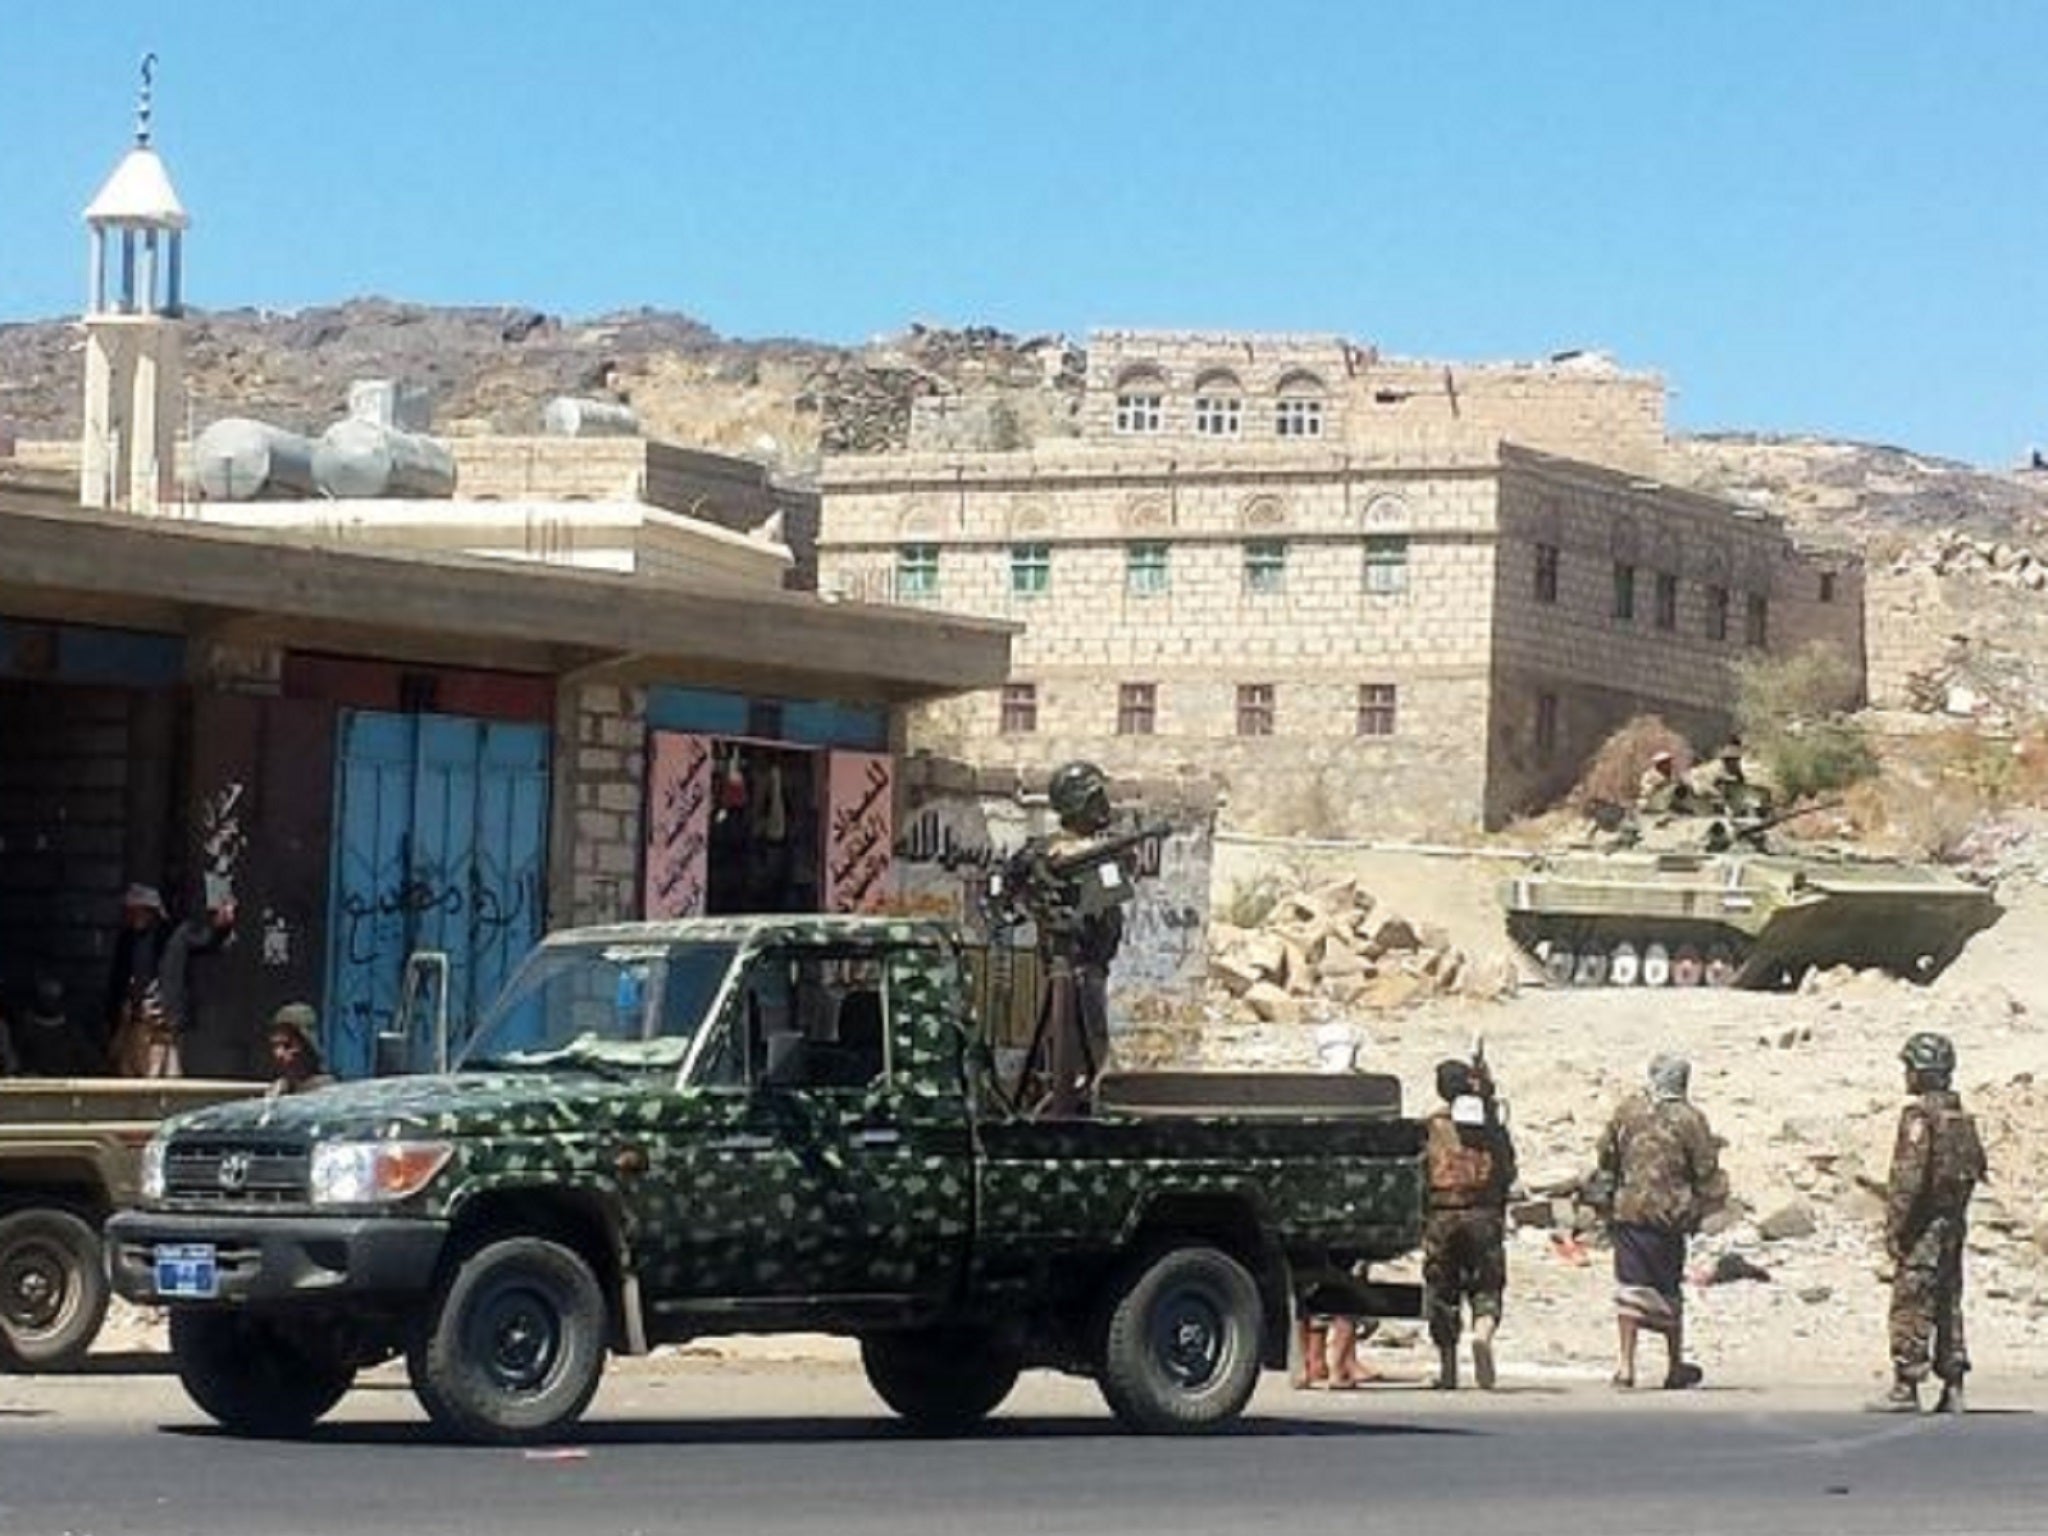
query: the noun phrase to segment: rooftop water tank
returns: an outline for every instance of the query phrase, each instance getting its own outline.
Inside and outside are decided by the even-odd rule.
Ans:
[[[230,417],[215,422],[202,431],[193,447],[193,468],[201,499],[213,501],[243,501],[306,498],[314,493],[313,461],[315,445],[309,438],[257,420]]]
[[[637,415],[630,406],[614,402],[563,396],[550,399],[543,408],[543,430],[549,435],[576,437],[612,436],[634,436],[639,434],[640,426]]]
[[[458,469],[450,449],[435,439],[360,420],[344,420],[328,428],[314,451],[312,461],[313,479],[320,493],[335,499],[360,498],[434,499],[453,497]]]

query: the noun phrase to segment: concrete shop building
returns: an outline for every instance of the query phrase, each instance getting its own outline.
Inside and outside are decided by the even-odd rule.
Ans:
[[[77,1020],[96,1020],[126,883],[157,884],[183,915],[208,884],[233,891],[241,916],[234,943],[196,966],[199,1013],[187,1069],[228,1074],[255,1068],[261,1020],[287,999],[318,1004],[329,1059],[348,1075],[369,1069],[376,1033],[393,1015],[407,955],[422,949],[447,954],[450,1009],[458,1021],[483,1005],[533,939],[560,925],[721,910],[861,910],[890,903],[905,708],[954,689],[994,687],[1007,672],[1008,627],[933,613],[879,611],[795,593],[684,590],[603,573],[387,551],[351,550],[131,514],[84,512],[38,477],[0,462],[0,1005],[22,1007],[38,973],[60,977]]]
[[[1232,787],[1227,820],[1248,830],[1425,833],[1498,823],[1566,789],[1603,737],[1633,714],[1658,712],[1706,748],[1729,727],[1738,660],[1822,640],[1840,647],[1860,681],[1863,659],[1861,569],[1851,558],[1801,552],[1776,518],[1662,484],[1664,386],[1595,358],[1473,367],[1393,361],[1333,338],[1108,332],[1093,336],[1077,435],[1007,451],[922,451],[828,459],[822,479],[821,582],[825,589],[1022,623],[1007,684],[922,711],[916,741],[985,763],[1038,764],[1085,753],[1124,773],[1219,772]]]

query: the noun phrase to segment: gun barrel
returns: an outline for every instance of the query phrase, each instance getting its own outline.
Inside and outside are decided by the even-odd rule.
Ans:
[[[1163,838],[1170,834],[1171,828],[1166,823],[1156,823],[1110,838],[1100,840],[1080,849],[1049,858],[1048,867],[1057,875],[1070,875],[1118,858],[1148,842]]]

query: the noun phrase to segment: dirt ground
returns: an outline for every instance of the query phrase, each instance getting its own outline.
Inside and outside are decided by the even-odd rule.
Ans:
[[[1694,1272],[1737,1253],[1771,1278],[1693,1287],[1689,1304],[1695,1354],[1716,1379],[1768,1384],[1875,1379],[1885,1367],[1878,1202],[1902,1089],[1896,1051],[1907,1034],[1926,1027],[1951,1034],[1960,1053],[1959,1085],[1984,1128],[1994,1174],[1973,1208],[1968,1317],[1978,1368],[2007,1376],[2048,1374],[2048,941],[2048,875],[2022,867],[1999,884],[2006,912],[1937,982],[1924,988],[1865,974],[1799,994],[1523,988],[1506,1002],[1437,997],[1399,1012],[1348,1016],[1369,1042],[1364,1065],[1402,1077],[1411,1113],[1429,1108],[1434,1064],[1481,1036],[1508,1099],[1526,1187],[1537,1193],[1568,1185],[1586,1169],[1605,1116],[1658,1050],[1679,1050],[1694,1062],[1693,1097],[1725,1142],[1738,1219],[1694,1244]],[[1507,1374],[1604,1377],[1613,1345],[1607,1251],[1551,1226],[1525,1225],[1515,1233],[1501,1354]],[[1473,857],[1224,844],[1218,850],[1216,897],[1274,867],[1310,882],[1349,875],[1411,921],[1441,925],[1473,957],[1506,951],[1493,891],[1505,865]],[[1314,1030],[1327,1010],[1298,1025],[1211,1023],[1201,1032],[1201,1065],[1311,1068]],[[1393,1376],[1423,1372],[1428,1351],[1413,1327],[1388,1325],[1365,1354]],[[159,1319],[117,1304],[99,1349],[113,1353],[162,1347]],[[1775,1217],[1796,1232],[1804,1212],[1810,1234],[1766,1239],[1758,1222]]]
[[[1529,984],[1505,1002],[1436,997],[1399,1012],[1348,1016],[1370,1041],[1362,1065],[1401,1075],[1413,1114],[1433,1106],[1433,1065],[1482,1037],[1508,1099],[1526,1188],[1539,1192],[1566,1185],[1589,1167],[1604,1119],[1658,1051],[1677,1050],[1693,1061],[1693,1097],[1720,1136],[1738,1207],[1731,1225],[1694,1241],[1694,1274],[1730,1252],[1767,1271],[1771,1278],[1692,1287],[1689,1318],[1698,1357],[1710,1373],[1756,1381],[1875,1376],[1885,1368],[1879,1198],[1902,1094],[1899,1044],[1919,1028],[1948,1032],[1959,1050],[1958,1083],[1984,1132],[1994,1172],[1974,1204],[1967,1284],[1971,1347],[1981,1369],[2048,1372],[2048,1075],[2037,1081],[2048,1046],[2048,876],[2022,867],[1999,883],[2005,914],[1941,977],[1925,988],[1871,974],[1818,979],[1804,994],[1551,989]],[[1349,876],[1402,916],[1443,926],[1470,956],[1506,950],[1494,889],[1505,865],[1479,858],[1224,844],[1218,853],[1216,899],[1276,866],[1310,883]],[[1510,1367],[1605,1372],[1613,1349],[1607,1250],[1533,1224],[1517,1230],[1510,1253],[1511,1288],[1500,1347]],[[1312,1068],[1314,1028],[1332,1015],[1324,1008],[1299,1025],[1211,1023],[1203,1034],[1203,1065]],[[1421,1364],[1413,1329],[1385,1330]],[[1758,1229],[1768,1227],[1811,1233],[1767,1239]],[[1400,1354],[1367,1351],[1400,1370]]]

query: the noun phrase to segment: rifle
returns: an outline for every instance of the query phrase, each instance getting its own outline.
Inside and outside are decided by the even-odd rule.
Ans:
[[[1033,915],[1057,906],[1067,906],[1080,915],[1092,915],[1130,900],[1131,889],[1123,871],[1123,859],[1145,844],[1171,835],[1171,826],[1160,821],[1117,836],[1096,839],[1055,855],[1041,839],[1032,839],[1008,858],[990,883],[990,906],[1012,915],[1020,906]]]
[[[1147,843],[1170,835],[1171,827],[1162,822],[1143,826],[1116,837],[1094,840],[1083,846],[1059,855],[1043,854],[1047,872],[1059,878],[1070,879],[1114,861],[1121,862],[1125,856]]]
[[[1840,807],[1845,801],[1837,798],[1810,804],[1790,806],[1753,821],[1731,816],[1724,819],[1730,839],[1759,844],[1763,835],[1785,822]]]

